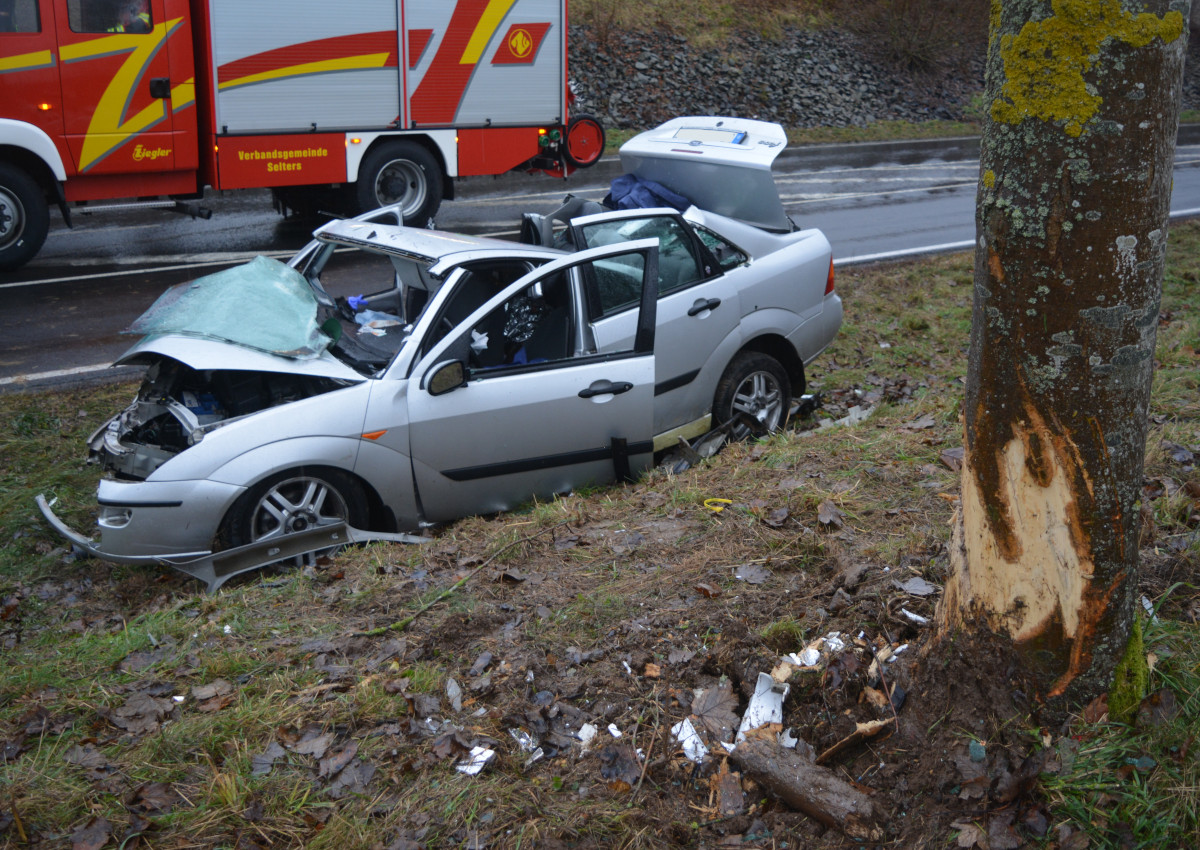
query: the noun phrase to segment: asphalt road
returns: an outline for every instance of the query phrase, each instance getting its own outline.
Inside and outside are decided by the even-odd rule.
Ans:
[[[42,254],[20,271],[0,276],[0,390],[50,383],[71,383],[98,378],[132,340],[120,333],[168,286],[264,253],[284,259],[308,241],[312,223],[281,219],[271,208],[267,191],[222,195],[204,201],[215,213],[207,222],[157,210],[120,209],[73,215],[75,227],[69,231],[56,219]],[[910,253],[965,249],[974,240],[974,199],[978,170],[978,140],[965,139],[917,143],[821,146],[785,151],[775,163],[776,181],[786,209],[799,225],[821,227],[833,244],[835,263],[855,263]],[[521,212],[553,209],[568,192],[599,200],[620,168],[613,157],[562,182],[539,176],[515,175],[459,181],[459,200],[445,203],[436,220],[440,229],[515,237]],[[1200,216],[1200,146],[1183,135],[1176,154],[1173,212]]]

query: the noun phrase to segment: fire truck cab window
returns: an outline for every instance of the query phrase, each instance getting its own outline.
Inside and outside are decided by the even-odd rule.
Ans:
[[[37,0],[0,0],[0,33],[36,33],[41,32],[41,27]]]
[[[142,34],[151,32],[153,28],[153,20],[149,0],[68,0],[68,18],[71,31],[79,33],[129,33]]]

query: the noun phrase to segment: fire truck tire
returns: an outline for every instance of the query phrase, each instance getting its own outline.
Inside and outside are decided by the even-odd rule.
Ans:
[[[364,159],[360,168],[357,186],[357,200],[360,211],[369,211],[385,205],[401,204],[405,225],[424,226],[433,216],[439,207],[443,191],[442,172],[434,156],[419,143],[408,141],[389,141],[371,151]]]
[[[44,193],[35,181],[24,171],[7,163],[0,163],[0,271],[15,270],[33,258],[44,243],[49,227],[49,210]]]
[[[567,127],[564,150],[567,161],[576,168],[585,168],[595,164],[603,154],[605,145],[605,133],[598,119],[590,115],[582,114],[571,119]]]

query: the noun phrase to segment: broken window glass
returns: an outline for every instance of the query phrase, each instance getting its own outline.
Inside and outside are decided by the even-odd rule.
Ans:
[[[134,334],[153,335],[176,334],[218,340],[273,354],[301,359],[318,357],[332,342],[317,324],[317,298],[300,273],[281,262],[260,256],[249,263],[171,287],[125,332]]]

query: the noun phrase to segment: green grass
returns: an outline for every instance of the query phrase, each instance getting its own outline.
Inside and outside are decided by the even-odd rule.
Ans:
[[[663,799],[706,800],[685,771],[632,803],[596,784],[596,763],[559,757],[526,772],[500,705],[523,704],[564,664],[568,648],[610,650],[558,684],[600,676],[623,728],[645,748],[675,682],[638,686],[621,665],[628,642],[653,633],[640,647],[656,663],[683,647],[716,673],[798,647],[823,625],[816,615],[840,559],[896,568],[945,544],[957,476],[940,462],[941,451],[961,444],[960,403],[970,316],[972,257],[955,255],[838,272],[848,319],[836,343],[812,366],[810,387],[826,394],[830,411],[879,392],[873,417],[859,427],[793,432],[727,448],[713,460],[675,476],[653,472],[635,486],[594,490],[511,514],[451,524],[430,547],[373,546],[350,550],[325,570],[271,572],[206,596],[195,583],[160,571],[64,562],[60,543],[32,508],[37,492],[56,492],[75,526],[88,528],[97,471],[83,464],[85,436],[132,395],[132,387],[0,395],[0,421],[12,424],[0,451],[0,642],[0,742],[16,740],[34,717],[46,716],[61,730],[35,736],[17,760],[0,766],[0,816],[15,810],[39,840],[63,842],[93,814],[107,817],[119,838],[129,826],[124,797],[144,782],[169,782],[189,803],[153,817],[155,847],[230,846],[248,829],[275,846],[363,847],[424,823],[428,847],[462,844],[469,829],[500,830],[508,847],[554,838],[598,846],[657,847],[678,815]],[[1150,689],[1170,688],[1180,709],[1166,724],[1080,726],[1074,762],[1044,779],[1053,821],[1086,831],[1093,847],[1119,847],[1125,824],[1139,847],[1181,847],[1200,829],[1195,730],[1200,727],[1200,628],[1181,619],[1194,587],[1198,545],[1169,548],[1195,531],[1195,502],[1183,491],[1151,503],[1160,549],[1181,575],[1152,593],[1162,620],[1146,626],[1146,646],[1157,658]],[[1162,449],[1162,440],[1198,446],[1200,224],[1187,222],[1171,228],[1145,476],[1200,484]],[[483,649],[499,650],[491,693],[477,695],[457,721],[472,733],[501,741],[496,765],[470,779],[430,756],[430,742],[406,731],[413,718],[405,693],[444,696],[448,677],[466,685],[468,669]],[[252,760],[271,742],[312,725],[334,734],[338,745],[353,741],[378,773],[369,795],[330,799],[313,757],[289,752],[266,776],[251,773]],[[401,634],[364,641],[352,635],[405,618],[485,558],[513,544],[493,566],[545,576],[542,585],[503,582],[488,569]],[[105,719],[139,690],[162,685],[164,694],[185,697],[177,716],[146,737],[128,737]],[[557,553],[551,539],[566,519],[607,533],[679,524],[680,539],[619,555],[599,536]],[[732,578],[732,566],[761,562],[794,590],[786,605],[772,588],[758,591]],[[234,684],[233,701],[218,711],[201,711],[191,689],[218,679]],[[114,767],[106,779],[64,759],[73,746],[93,744]],[[827,499],[842,511],[847,528],[838,536],[817,528],[817,509]],[[370,657],[392,638],[408,647],[401,659],[370,668]],[[553,584],[558,602],[542,613],[529,603]],[[761,518],[785,505],[793,519],[773,529]],[[702,506],[711,497],[730,498],[734,506],[716,515]],[[676,835],[712,838],[686,824],[705,818],[691,811]],[[877,617],[856,599],[863,629],[876,628]],[[700,582],[722,591],[710,600],[693,590]],[[249,825],[242,812],[261,806],[262,818]],[[319,637],[334,650],[301,648]],[[928,415],[932,428],[904,428]],[[937,579],[927,557],[917,570]]]
[[[1143,720],[1131,727],[1111,723],[1077,729],[1080,734],[1060,747],[1062,768],[1044,777],[1044,784],[1057,814],[1069,819],[1074,827],[1087,833],[1095,850],[1123,850],[1128,847],[1167,848],[1192,846],[1200,829],[1200,762],[1195,753],[1197,731],[1200,727],[1200,651],[1197,647],[1197,628],[1166,620],[1147,624],[1146,646],[1158,659],[1151,677],[1150,693],[1168,689],[1177,703],[1173,717]]]

